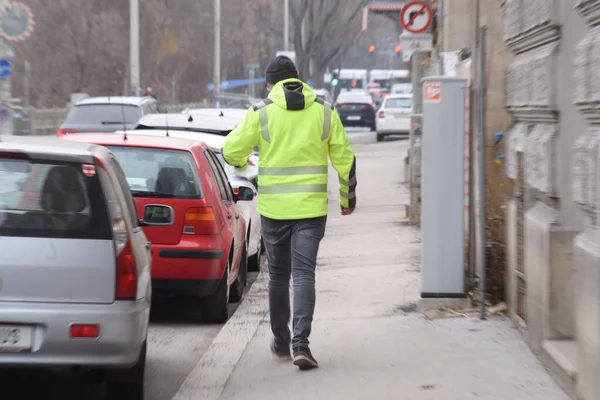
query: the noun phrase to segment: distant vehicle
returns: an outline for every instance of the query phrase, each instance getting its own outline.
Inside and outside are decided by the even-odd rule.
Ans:
[[[247,245],[248,267],[250,271],[259,271],[260,256],[263,252],[264,248],[261,236],[261,220],[257,208],[258,184],[257,180],[258,176],[258,154],[256,153],[252,156],[256,166],[253,167],[249,165],[245,169],[244,173],[226,163],[221,153],[221,149],[226,138],[224,136],[208,133],[195,132],[175,130],[171,129],[168,136],[175,138],[180,138],[202,142],[208,146],[215,154],[223,167],[231,184],[234,193],[238,193],[240,186],[246,186],[251,187],[256,197],[250,201],[238,202],[237,207],[244,218],[246,222],[246,237]],[[129,131],[128,135],[137,134],[135,135],[158,136],[165,137],[167,130],[139,130]]]
[[[233,119],[237,119],[241,123],[246,115],[247,109],[227,108],[195,108],[191,109],[187,108],[181,112],[183,114],[197,116],[222,116]]]
[[[221,116],[212,116],[187,114],[151,114],[143,117],[138,121],[134,128],[136,130],[148,130],[152,129],[165,130],[179,130],[215,134],[223,136],[227,136],[240,122],[238,118]]]
[[[324,100],[331,103],[332,101],[332,97],[328,90],[324,89],[315,89],[314,91],[317,96],[317,97],[321,97]]]
[[[214,153],[204,143],[176,138],[138,135],[90,134],[66,136],[70,140],[87,141],[110,149],[124,170],[126,181],[134,198],[144,231],[152,245],[152,286],[155,294],[179,295],[189,296],[190,301],[187,305],[194,310],[198,309],[205,322],[222,323],[228,319],[228,302],[241,300],[247,278],[247,252],[245,236],[246,223],[235,206],[238,201],[251,201],[255,194],[250,187],[240,185],[237,196],[232,190],[225,173]]]
[[[374,131],[375,129],[375,106],[370,95],[365,92],[357,93],[348,92],[346,93],[340,93],[336,102],[336,107],[341,120],[344,126],[352,126],[367,127]]]
[[[398,84],[393,84],[390,90],[390,94],[411,94],[413,89],[412,84],[410,83],[396,83]]]
[[[362,89],[363,91],[366,89],[368,81],[368,71],[365,69],[342,69],[340,70],[334,70],[338,73],[339,83],[339,87],[346,90],[355,89]]]
[[[393,134],[401,134],[408,135],[410,131],[410,126],[411,120],[410,116],[413,108],[413,99],[412,95],[390,95],[386,97],[377,113],[376,131],[377,133],[377,141],[383,141],[386,136]]]
[[[409,70],[397,69],[388,69],[382,70],[374,69],[369,71],[369,83],[371,84],[375,83],[380,85],[380,88],[384,88],[390,90],[392,85],[395,83],[410,83],[410,74]]]
[[[48,138],[26,138],[15,136],[0,136],[0,181],[3,188],[0,198],[0,268],[3,283],[0,293],[0,369],[26,367],[73,370],[82,368],[101,371],[107,378],[107,399],[128,399],[143,400],[144,376],[151,297],[149,244],[144,233],[139,227],[136,207],[119,164],[106,148]]]
[[[155,113],[159,113],[159,104],[155,98],[151,97],[133,97],[107,96],[105,97],[89,97],[82,100],[75,104],[70,110],[65,120],[57,132],[55,136],[60,137],[66,134],[85,133],[113,132],[117,130],[131,129],[143,115]]]

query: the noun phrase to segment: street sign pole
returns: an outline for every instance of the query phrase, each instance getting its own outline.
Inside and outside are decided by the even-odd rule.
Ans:
[[[420,117],[422,113],[422,95],[421,82],[423,78],[423,66],[426,52],[431,51],[431,37],[430,30],[433,18],[433,14],[428,1],[417,0],[407,3],[403,8],[400,14],[400,24],[403,29],[400,39],[404,62],[411,61],[411,78],[413,90],[413,113],[410,120],[408,165],[409,171],[410,203],[410,213],[409,218],[411,223],[416,224],[420,223],[420,185],[420,174],[416,160],[419,159],[421,141],[415,131],[416,126],[422,126],[423,121]]]

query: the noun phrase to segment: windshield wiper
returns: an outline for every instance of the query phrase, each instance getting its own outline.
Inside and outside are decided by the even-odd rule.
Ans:
[[[177,196],[173,194],[159,192],[139,191],[131,191],[131,194],[135,197],[157,198],[176,198]]]
[[[101,124],[104,125],[112,125],[121,124],[125,125],[129,123],[121,121],[120,121],[102,121]]]

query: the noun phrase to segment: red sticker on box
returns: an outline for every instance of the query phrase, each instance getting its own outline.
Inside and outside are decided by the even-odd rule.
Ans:
[[[88,177],[92,177],[96,175],[96,170],[94,165],[88,164],[84,164],[82,167],[83,174]]]

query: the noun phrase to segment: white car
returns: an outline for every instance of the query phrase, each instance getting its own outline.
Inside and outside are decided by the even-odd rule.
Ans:
[[[141,117],[133,129],[138,130],[151,130],[156,129],[162,131],[167,131],[175,130],[196,132],[213,134],[222,136],[226,136],[240,123],[239,119],[230,117],[216,115],[214,116],[183,114],[151,114]]]
[[[225,141],[226,137],[219,134],[209,133],[205,133],[198,131],[182,130],[169,128],[168,132],[170,137],[189,139],[205,143],[215,154],[222,164],[229,178],[234,193],[241,186],[247,186],[253,188],[255,196],[253,200],[240,202],[236,204],[240,213],[245,219],[247,223],[247,230],[246,235],[248,254],[248,269],[251,271],[258,271],[260,264],[260,257],[263,253],[263,244],[261,234],[261,220],[257,208],[257,201],[258,191],[257,187],[258,167],[258,154],[252,154],[251,159],[256,166],[249,165],[242,169],[235,168],[225,163],[221,153],[221,149]],[[167,135],[167,130],[155,129],[138,129],[126,132],[129,135],[159,136],[163,137]],[[118,132],[122,134],[125,132]]]
[[[222,116],[236,120],[240,123],[242,122],[248,109],[226,108],[194,108],[192,109],[188,108],[184,110],[183,109],[182,114],[188,115],[199,116]]]
[[[377,141],[383,141],[386,135],[401,134],[408,135],[410,131],[410,125],[411,121],[410,117],[413,106],[413,100],[412,95],[388,95],[383,102],[381,107],[377,113],[376,123]]]

